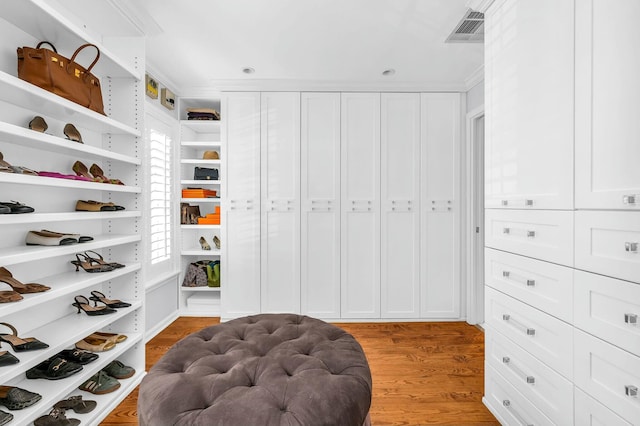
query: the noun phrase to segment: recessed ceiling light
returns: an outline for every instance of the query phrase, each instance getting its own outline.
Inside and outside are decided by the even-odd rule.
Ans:
[[[383,71],[382,74],[384,76],[391,76],[395,74],[395,69],[391,69],[391,68]]]
[[[242,72],[246,74],[253,74],[255,71],[255,69],[250,67],[246,67],[242,69]]]

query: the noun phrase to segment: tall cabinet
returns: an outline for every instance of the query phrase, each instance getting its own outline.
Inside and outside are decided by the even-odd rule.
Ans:
[[[72,166],[77,160],[89,167],[95,162],[107,177],[120,179],[124,185],[48,177],[19,173],[0,173],[0,201],[16,200],[34,208],[34,213],[0,215],[0,263],[19,281],[41,283],[51,288],[46,292],[23,295],[23,300],[0,305],[0,318],[15,327],[21,337],[34,337],[48,344],[46,349],[16,353],[6,343],[2,349],[18,357],[19,363],[0,368],[0,383],[39,393],[43,398],[32,406],[12,412],[14,418],[10,424],[26,425],[50,411],[53,404],[74,394],[97,401],[97,408],[90,413],[74,416],[89,424],[98,424],[142,379],[145,367],[144,342],[144,268],[150,248],[147,242],[145,199],[142,189],[146,183],[144,172],[143,110],[144,40],[140,38],[93,38],[82,28],[66,18],[66,14],[44,1],[27,0],[4,5],[0,14],[0,26],[3,36],[0,59],[0,147],[4,160],[13,166],[73,175]],[[34,46],[41,40],[48,40],[67,57],[83,43],[94,43],[102,54],[93,72],[100,79],[106,115],[99,114],[17,78],[16,46]],[[26,379],[25,372],[96,331],[108,331],[128,335],[127,339],[72,376],[54,382]],[[121,381],[118,391],[102,395],[94,395],[79,391],[77,387],[116,358],[137,370],[135,376]],[[92,291],[100,291],[110,298],[130,302],[131,306],[105,316],[89,316],[72,306],[75,296],[90,297]],[[42,229],[91,236],[92,240],[78,244],[51,246],[25,245],[25,237],[29,231]],[[102,273],[87,273],[81,268],[77,271],[70,261],[80,258],[75,256],[91,250],[109,261],[123,263],[125,267]],[[75,211],[77,200],[111,202],[126,209],[118,211],[100,212]],[[82,144],[64,138],[63,129],[67,123],[73,124],[82,135]],[[49,125],[45,133],[30,130],[27,125],[36,116],[41,116]],[[11,333],[7,327],[1,333]]]
[[[637,320],[640,309],[640,262],[637,249],[640,238],[640,214],[636,196],[640,188],[640,175],[631,158],[640,153],[634,139],[638,107],[632,95],[637,84],[632,72],[640,63],[636,55],[621,54],[634,36],[628,26],[640,8],[636,1],[542,1],[535,4],[518,0],[505,0],[493,2],[486,14],[486,185],[487,191],[485,268],[487,329],[486,338],[485,403],[503,424],[586,424],[631,425],[640,420],[640,402],[637,391],[640,381],[640,331]],[[536,29],[546,27],[544,34]]]

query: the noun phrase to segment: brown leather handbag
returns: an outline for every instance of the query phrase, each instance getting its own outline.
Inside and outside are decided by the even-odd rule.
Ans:
[[[70,59],[58,54],[56,49],[50,42],[42,41],[35,48],[23,47],[17,49],[18,67],[18,74],[19,78],[42,88],[99,113],[105,115],[101,90],[99,79],[90,72],[100,58],[100,52],[97,46],[90,44],[84,44],[78,48]],[[79,52],[88,47],[95,47],[97,56],[87,69],[76,63],[75,59]],[[44,44],[50,45],[53,50],[40,47]]]

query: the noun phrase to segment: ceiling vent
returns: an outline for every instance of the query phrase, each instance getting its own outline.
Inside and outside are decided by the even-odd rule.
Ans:
[[[451,43],[482,43],[484,40],[484,13],[479,12],[468,9],[467,11],[452,33],[447,37],[446,42]]]

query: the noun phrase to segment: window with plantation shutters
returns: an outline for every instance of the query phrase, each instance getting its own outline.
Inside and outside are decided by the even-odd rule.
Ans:
[[[149,179],[150,221],[150,232],[151,242],[150,259],[152,265],[170,259],[171,255],[171,151],[172,141],[170,131],[162,129],[166,126],[156,125],[156,120],[152,120],[148,125],[150,173]]]

